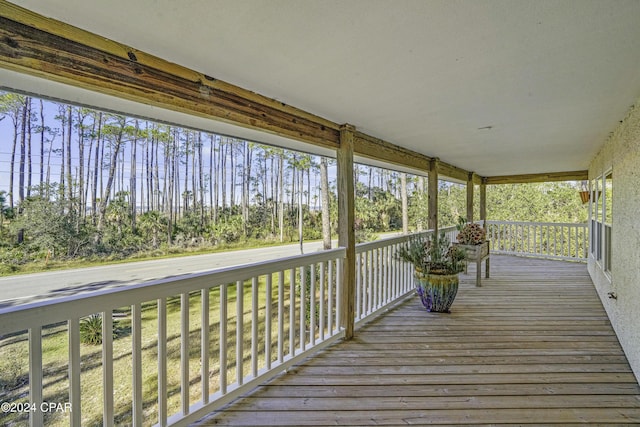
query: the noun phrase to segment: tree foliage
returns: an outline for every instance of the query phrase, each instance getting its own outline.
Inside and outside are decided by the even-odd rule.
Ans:
[[[25,96],[0,92],[0,137],[8,149],[0,152],[0,235],[0,258],[8,271],[18,264],[32,261],[86,257],[123,258],[139,253],[243,243],[249,241],[290,242],[324,238],[325,246],[330,246],[330,233],[337,231],[337,199],[334,162],[330,159],[195,130],[155,123],[68,105],[35,100]],[[356,221],[354,225],[359,240],[367,240],[381,232],[403,229],[403,221],[408,231],[427,229],[428,214],[425,178],[357,164],[354,169]],[[489,219],[532,221],[580,222],[586,220],[586,211],[579,202],[573,183],[489,186],[487,205]],[[466,189],[464,185],[439,181],[439,222],[441,227],[455,224],[459,216],[466,216]],[[479,209],[476,196],[475,218]]]

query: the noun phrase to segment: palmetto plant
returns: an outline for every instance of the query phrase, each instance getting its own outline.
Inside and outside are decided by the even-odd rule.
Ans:
[[[81,321],[79,326],[80,332],[80,341],[85,344],[94,345],[98,345],[102,344],[102,316],[98,314],[93,314],[86,318]]]

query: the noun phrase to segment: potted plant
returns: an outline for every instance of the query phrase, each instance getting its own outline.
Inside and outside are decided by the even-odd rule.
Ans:
[[[464,253],[455,246],[451,246],[444,232],[439,236],[432,235],[428,240],[420,239],[414,239],[399,249],[398,256],[401,260],[413,264],[417,292],[427,311],[448,313],[457,293],[459,281],[458,274],[462,269],[463,265]]]
[[[463,252],[465,261],[476,262],[477,267],[476,282],[476,286],[481,286],[481,262],[486,259],[486,277],[489,277],[489,243],[486,239],[486,230],[479,224],[471,222],[467,222],[463,217],[459,217],[456,227],[458,230],[457,238],[458,242],[456,246],[460,248]]]

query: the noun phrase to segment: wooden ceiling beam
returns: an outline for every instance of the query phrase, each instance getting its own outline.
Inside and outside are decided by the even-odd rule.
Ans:
[[[565,172],[545,173],[518,175],[499,176],[487,177],[484,182],[489,185],[500,184],[509,184],[532,183],[546,182],[569,181],[579,181],[588,179],[588,171],[585,170],[581,171],[571,171]]]
[[[388,142],[357,131],[355,134],[354,147],[354,154],[363,157],[381,161],[392,164],[407,167],[425,172],[429,170],[430,157],[421,154],[398,146]]]
[[[456,180],[461,182],[465,182],[468,180],[468,176],[469,172],[461,168],[452,165],[445,162],[439,161],[437,165],[438,176],[445,176]]]
[[[5,1],[0,1],[0,66],[5,68],[86,89],[158,107],[255,129],[329,148],[337,148],[339,144],[339,126],[332,122],[280,102],[115,42],[56,20],[50,19]]]

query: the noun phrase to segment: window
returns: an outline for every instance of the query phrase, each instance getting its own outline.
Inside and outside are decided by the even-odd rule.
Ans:
[[[612,229],[613,207],[613,171],[608,172],[589,182],[591,194],[590,203],[591,232],[590,253],[602,270],[607,274],[611,274],[612,252]]]
[[[604,268],[605,272],[611,272],[611,266],[612,255],[611,246],[612,216],[613,176],[612,171],[610,171],[605,175],[604,179],[602,217],[602,221],[604,232],[603,252],[604,258]]]

